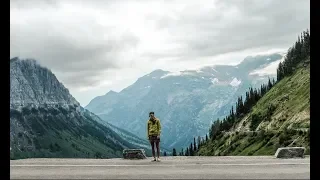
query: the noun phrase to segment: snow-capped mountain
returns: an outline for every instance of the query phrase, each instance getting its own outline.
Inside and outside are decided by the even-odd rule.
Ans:
[[[172,72],[160,70],[156,70],[138,79],[135,83],[118,93],[113,91],[109,92],[103,96],[96,97],[85,107],[110,123],[140,136],[146,138],[146,124],[149,111],[155,111],[155,115],[161,120],[162,126],[162,142],[165,147],[172,148],[178,148],[188,146],[194,135],[204,136],[206,132],[207,134],[210,123],[218,118],[222,118],[228,114],[232,106],[239,95],[243,95],[250,86],[259,88],[261,84],[267,82],[268,77],[273,78],[276,72],[267,74],[252,73],[267,67],[272,63],[278,61],[282,58],[282,54],[275,54],[254,56],[245,58],[241,63],[235,66],[227,65],[218,65],[202,68],[198,70],[189,70],[178,72]]]

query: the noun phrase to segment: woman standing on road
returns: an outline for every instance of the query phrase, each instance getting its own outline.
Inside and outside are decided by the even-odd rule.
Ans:
[[[151,145],[152,149],[152,154],[154,159],[151,161],[160,161],[160,149],[159,145],[160,141],[161,127],[160,120],[154,116],[154,112],[150,112],[149,115],[150,118],[149,119],[147,123],[147,135]],[[157,150],[157,158],[156,160],[154,145],[155,143]]]

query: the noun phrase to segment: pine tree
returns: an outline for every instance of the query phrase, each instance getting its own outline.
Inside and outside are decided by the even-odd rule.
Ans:
[[[194,147],[194,152],[198,151],[197,150],[197,147],[195,139],[195,136],[194,138],[194,145],[193,143]]]
[[[242,96],[239,96],[239,100],[238,104],[239,108],[239,116],[240,118],[241,114],[243,114],[245,109],[244,106],[244,104],[242,100]]]
[[[193,148],[193,144],[191,142],[190,146],[189,151],[190,156],[193,156],[194,155]]]
[[[291,74],[295,71],[296,66],[302,61],[306,59],[306,58],[310,56],[310,36],[308,28],[307,31],[303,31],[299,37],[298,35],[298,40],[295,42],[293,46],[289,48],[283,62],[279,63],[277,70],[277,82],[278,82],[286,76],[290,75]]]
[[[202,137],[198,136],[198,148],[197,148],[199,151],[201,144],[201,138]]]
[[[249,112],[249,108],[248,103],[250,99],[249,97],[249,93],[247,91],[246,93],[246,98],[244,104],[244,113],[248,113]]]
[[[283,72],[284,74],[283,69],[283,64],[281,61],[278,66],[277,73],[277,81],[280,81],[283,77]]]
[[[189,156],[190,155],[189,150],[189,148],[187,147],[185,154],[185,156]]]
[[[310,34],[308,28],[305,34],[305,42],[307,51],[305,52],[307,52],[307,56],[310,56]]]
[[[177,149],[173,148],[173,154],[172,152],[173,156],[174,156],[178,155],[176,154],[176,150]]]
[[[206,133],[206,137],[205,141],[207,142],[208,141],[208,137]]]
[[[236,121],[235,120],[235,115],[233,106],[232,106],[230,115],[231,117],[232,122]]]
[[[273,78],[272,82],[272,86],[276,85],[275,84],[275,79]]]
[[[268,82],[268,89],[269,91],[272,87],[272,84],[269,77]]]
[[[255,96],[255,99],[254,106],[260,98],[259,94],[257,89],[256,88],[254,92]]]
[[[211,127],[209,129],[209,137],[212,139],[214,127],[214,122],[212,125],[211,123]]]
[[[185,155],[184,154],[184,149],[182,147],[181,152],[181,156]]]

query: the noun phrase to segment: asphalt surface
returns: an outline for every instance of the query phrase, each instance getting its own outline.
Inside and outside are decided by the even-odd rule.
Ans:
[[[10,169],[10,175],[11,179],[310,179],[310,157],[293,159],[280,159],[270,156],[231,156],[209,157],[177,157],[162,157],[161,162],[151,162],[150,158],[142,160],[106,159],[35,159],[11,160]]]

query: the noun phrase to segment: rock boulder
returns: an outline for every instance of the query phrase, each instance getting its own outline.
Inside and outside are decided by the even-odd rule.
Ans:
[[[124,149],[123,152],[123,158],[126,159],[145,159],[147,158],[145,154],[145,150],[143,149]]]
[[[305,148],[303,147],[286,147],[284,148],[278,148],[275,154],[275,157],[278,158],[296,158],[301,157],[299,158],[304,158]]]

